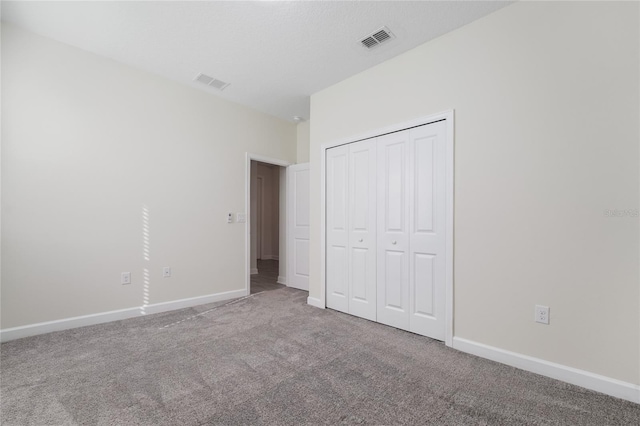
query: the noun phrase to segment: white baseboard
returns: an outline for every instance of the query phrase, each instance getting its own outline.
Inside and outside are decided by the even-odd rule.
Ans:
[[[184,299],[125,309],[69,318],[0,330],[0,342],[4,342],[21,338],[47,333],[120,320],[158,313],[215,302],[233,299],[246,296],[246,289],[238,290]]]
[[[592,390],[640,404],[640,385],[636,385],[578,369],[509,351],[475,342],[459,337],[453,337],[453,348],[471,354],[545,376],[566,382]]]
[[[279,256],[277,255],[262,255],[261,259],[259,260],[279,260]]]
[[[307,299],[307,304],[318,308],[325,309],[325,307],[321,300],[310,296]]]
[[[278,276],[277,281],[277,283],[285,285],[287,285],[287,283],[286,276]]]
[[[258,274],[258,269],[256,268],[251,268],[250,271],[250,275],[253,275]]]

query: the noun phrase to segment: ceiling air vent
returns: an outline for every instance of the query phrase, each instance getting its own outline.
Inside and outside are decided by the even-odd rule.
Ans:
[[[389,40],[393,38],[394,36],[387,27],[382,27],[369,35],[360,40],[360,43],[367,48],[370,49],[379,45],[384,42]]]
[[[209,76],[201,73],[196,76],[194,80],[219,90],[222,91],[231,83],[227,83]]]

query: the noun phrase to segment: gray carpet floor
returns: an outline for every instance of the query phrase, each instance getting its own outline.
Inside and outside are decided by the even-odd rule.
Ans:
[[[436,341],[330,310],[322,310],[306,305],[307,292],[284,288],[255,294],[244,299],[43,335],[1,344],[1,421],[3,425],[216,425],[257,424],[262,425],[345,424],[516,425],[640,425],[640,405],[628,402],[452,350]]]

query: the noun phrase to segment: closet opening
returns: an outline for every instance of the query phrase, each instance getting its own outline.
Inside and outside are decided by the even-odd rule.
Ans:
[[[321,216],[322,253],[321,262],[321,305],[333,309],[443,341],[448,345],[452,345],[453,271],[453,110],[444,113],[370,132],[361,136],[322,145],[321,168],[323,186]]]

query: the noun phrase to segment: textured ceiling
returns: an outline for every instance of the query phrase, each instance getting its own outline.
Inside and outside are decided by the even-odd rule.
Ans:
[[[309,118],[309,96],[314,93],[434,38],[460,27],[505,6],[511,2],[479,1],[354,2],[206,1],[184,2],[146,1],[140,2],[118,1],[100,2],[86,1],[64,2],[48,1],[44,2],[2,1],[2,19],[39,34],[130,65],[290,121],[294,115]],[[368,51],[358,43],[360,39],[385,24],[395,35],[395,39]],[[222,92],[192,81],[201,72],[231,84]]]

